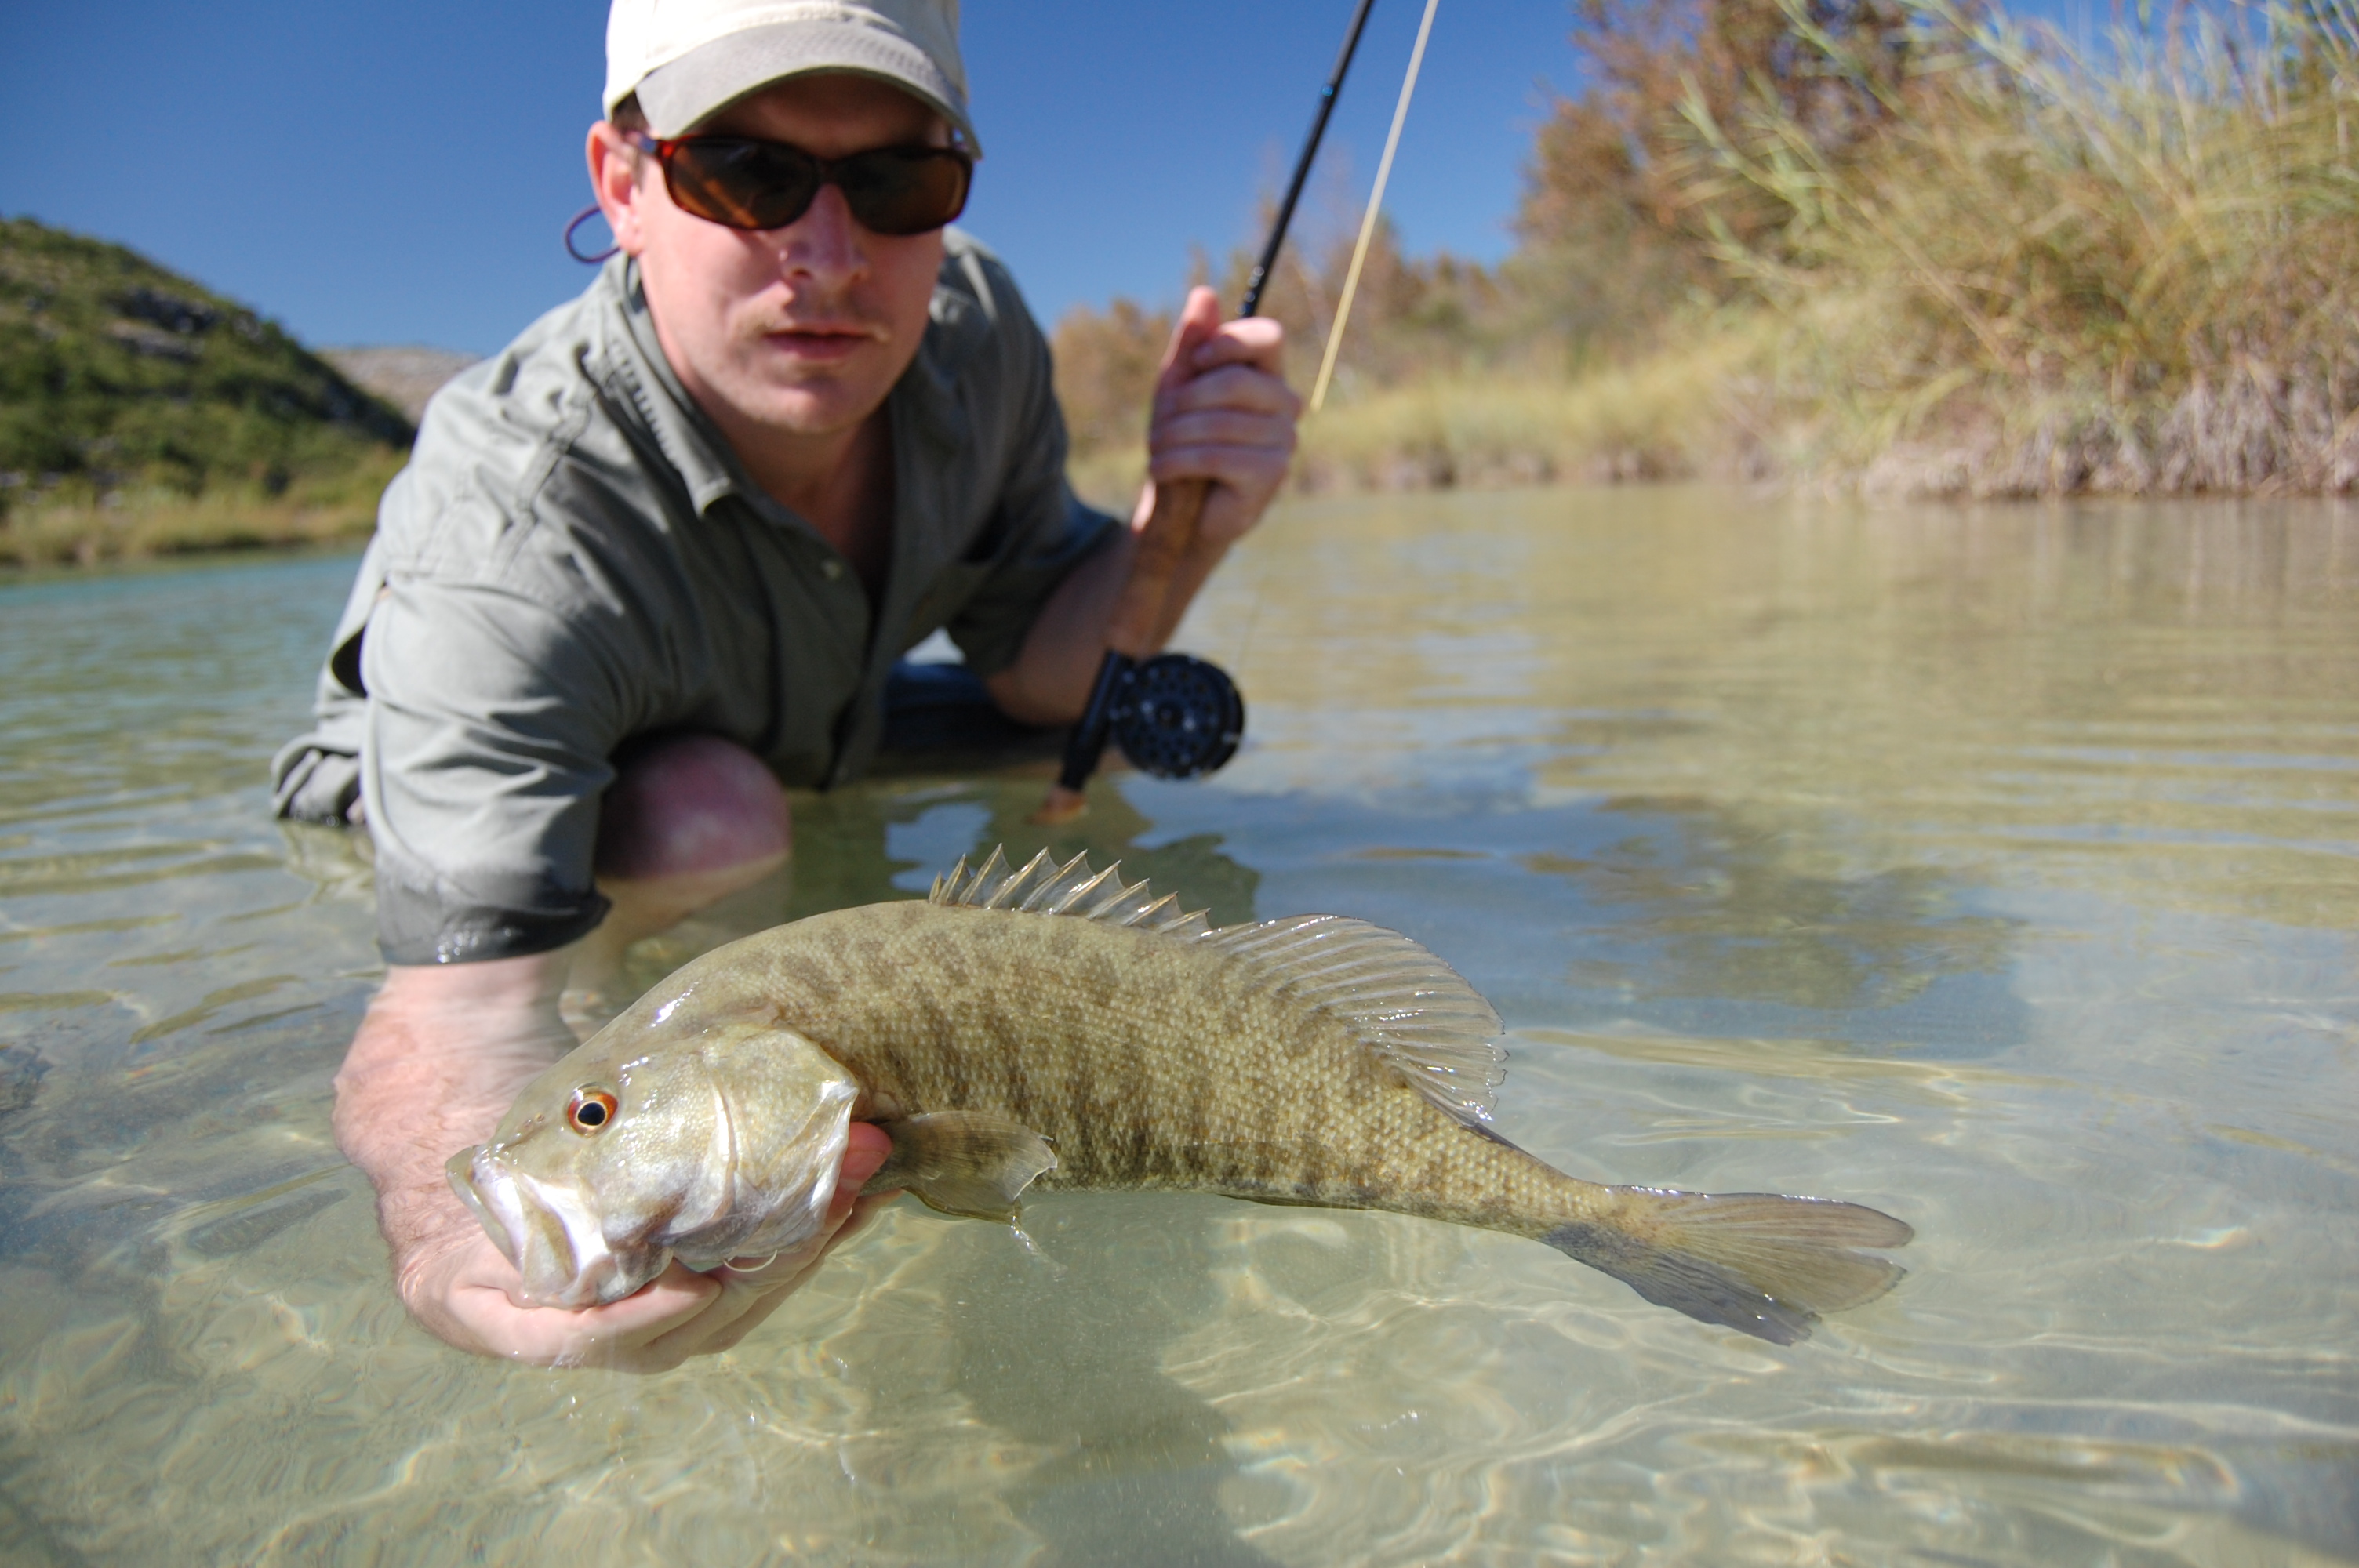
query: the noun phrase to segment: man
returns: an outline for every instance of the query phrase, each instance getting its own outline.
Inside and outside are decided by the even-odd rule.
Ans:
[[[785,784],[824,787],[853,776],[877,748],[885,683],[899,653],[945,626],[999,710],[1026,724],[1070,723],[1083,705],[1133,533],[1072,500],[1045,343],[996,259],[945,226],[961,208],[974,156],[952,0],[614,0],[608,33],[607,117],[588,136],[590,178],[620,250],[588,290],[437,397],[382,515],[323,677],[319,727],[278,760],[281,811],[312,820],[364,820],[375,842],[381,943],[391,967],[335,1081],[338,1142],[373,1181],[402,1300],[424,1325],[458,1346],[538,1362],[658,1367],[735,1343],[817,1262],[888,1148],[877,1129],[855,1125],[828,1236],[799,1254],[696,1275],[679,1266],[627,1300],[579,1312],[518,1305],[516,1275],[448,1189],[441,1162],[490,1130],[520,1085],[571,1044],[556,1005],[577,958],[654,932],[782,863],[789,849]],[[1280,333],[1266,320],[1220,324],[1217,300],[1193,293],[1158,384],[1149,435],[1152,481],[1211,480],[1199,542],[1177,587],[1190,593],[1276,493],[1291,452],[1298,404],[1278,375]]]

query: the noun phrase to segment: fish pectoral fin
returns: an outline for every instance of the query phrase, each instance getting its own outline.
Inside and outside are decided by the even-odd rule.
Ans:
[[[1013,1223],[1018,1215],[1020,1196],[1035,1179],[1057,1166],[1057,1157],[1040,1133],[1001,1113],[977,1110],[951,1110],[919,1114],[880,1125],[893,1141],[893,1153],[863,1187],[864,1195],[905,1189],[941,1214]]]

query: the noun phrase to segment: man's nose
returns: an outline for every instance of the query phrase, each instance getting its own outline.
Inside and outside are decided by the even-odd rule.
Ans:
[[[788,277],[801,276],[823,286],[850,282],[865,271],[865,234],[854,222],[842,190],[832,183],[821,186],[805,214],[779,232],[781,270]]]

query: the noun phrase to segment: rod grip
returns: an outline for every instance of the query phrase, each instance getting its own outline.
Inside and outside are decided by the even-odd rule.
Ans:
[[[1195,543],[1198,524],[1210,485],[1206,480],[1190,479],[1157,484],[1154,507],[1136,543],[1129,574],[1108,621],[1106,639],[1109,648],[1136,661],[1153,656],[1170,630],[1166,624],[1166,607],[1171,585],[1180,565]]]

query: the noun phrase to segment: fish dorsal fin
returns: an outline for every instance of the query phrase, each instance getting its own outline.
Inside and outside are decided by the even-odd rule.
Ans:
[[[1010,870],[998,848],[979,866],[970,871],[965,859],[936,879],[928,901],[936,904],[1080,917],[1212,945],[1264,974],[1275,987],[1348,1024],[1363,1044],[1437,1107],[1463,1121],[1479,1124],[1490,1119],[1493,1090],[1504,1080],[1504,1054],[1493,1041],[1503,1026],[1491,1005],[1449,966],[1408,936],[1356,919],[1318,914],[1213,930],[1201,912],[1181,913],[1175,895],[1154,896],[1145,881],[1125,886],[1117,864],[1093,873],[1084,853],[1059,865],[1045,849],[1019,869]]]
[[[1266,971],[1294,996],[1350,1024],[1366,1048],[1396,1068],[1427,1099],[1462,1121],[1479,1124],[1490,1119],[1493,1091],[1504,1079],[1504,1052],[1494,1043],[1503,1025],[1495,1010],[1464,979],[1423,946],[1406,935],[1356,919],[1311,914],[1221,929],[1208,936],[1208,943]]]
[[[1181,912],[1176,894],[1155,896],[1145,880],[1125,886],[1118,861],[1101,872],[1093,872],[1084,852],[1060,865],[1045,849],[1021,868],[1010,871],[998,846],[981,866],[970,871],[963,857],[951,871],[937,877],[928,899],[930,903],[1079,917],[1185,939],[1201,938],[1212,934],[1203,911]]]

